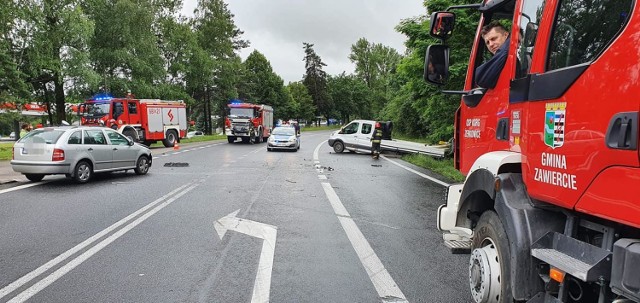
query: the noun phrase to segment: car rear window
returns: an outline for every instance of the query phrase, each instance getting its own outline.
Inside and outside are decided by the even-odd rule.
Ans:
[[[64,130],[46,129],[38,129],[30,132],[20,139],[19,142],[30,143],[38,143],[55,144],[60,137],[64,132]]]

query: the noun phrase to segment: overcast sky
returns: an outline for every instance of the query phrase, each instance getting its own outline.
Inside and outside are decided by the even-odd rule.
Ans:
[[[395,31],[395,27],[402,19],[423,15],[427,12],[420,0],[225,0],[230,11],[235,15],[234,20],[236,26],[244,32],[243,39],[250,41],[250,47],[241,51],[240,55],[244,60],[255,48],[270,61],[275,73],[282,77],[285,83],[301,80],[305,71],[303,59],[304,57],[303,42],[313,43],[316,52],[327,66],[323,69],[330,75],[337,75],[344,71],[352,74],[354,67],[348,58],[351,46],[360,38],[366,38],[369,42],[382,44],[394,48],[401,54],[405,51],[404,42],[407,37]],[[191,17],[197,4],[197,0],[184,0],[183,14]]]

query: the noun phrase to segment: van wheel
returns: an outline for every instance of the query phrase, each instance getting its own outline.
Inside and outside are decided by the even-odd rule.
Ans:
[[[333,148],[336,153],[342,153],[344,150],[344,144],[340,141],[338,141],[334,143]]]
[[[136,167],[134,170],[135,174],[139,175],[143,175],[147,173],[149,169],[149,160],[146,155],[145,157],[144,155],[139,157],[136,163]]]
[[[76,166],[74,170],[74,180],[78,183],[82,184],[88,182],[92,176],[93,173],[92,168],[89,162],[85,161],[80,161]]]
[[[38,182],[42,180],[44,176],[43,174],[25,174],[25,177],[29,180],[33,182]]]
[[[472,243],[472,250],[469,262],[469,283],[472,295],[475,302],[513,302],[510,280],[509,262],[510,258],[509,242],[503,226],[496,213],[492,211],[487,211],[482,214],[474,231],[475,232]]]

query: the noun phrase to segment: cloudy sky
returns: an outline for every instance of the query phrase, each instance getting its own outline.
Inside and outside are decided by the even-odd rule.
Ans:
[[[275,72],[282,77],[285,83],[301,80],[304,73],[304,57],[303,42],[313,43],[316,52],[327,65],[324,70],[331,75],[336,75],[344,71],[351,73],[354,68],[348,57],[351,45],[364,36],[371,43],[378,43],[395,48],[399,53],[404,53],[405,36],[395,31],[395,26],[403,19],[425,14],[426,10],[422,4],[422,0],[225,0],[230,11],[235,15],[234,20],[237,27],[244,31],[243,39],[249,40],[251,44],[249,48],[242,50],[241,56],[244,60],[255,49],[264,54],[271,64]],[[183,14],[191,17],[197,4],[197,0],[184,0]]]

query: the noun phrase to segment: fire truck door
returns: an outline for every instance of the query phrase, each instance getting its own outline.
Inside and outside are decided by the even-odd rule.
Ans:
[[[128,122],[128,114],[126,110],[125,109],[124,102],[122,101],[115,101],[117,102],[113,102],[113,118],[119,126],[120,125],[124,123],[122,122],[126,123],[127,120]]]
[[[131,100],[127,102],[127,112],[129,116],[128,119],[128,124],[141,124],[141,120],[140,118],[138,106],[138,102]]]
[[[633,140],[619,146],[609,142],[610,125],[628,113],[636,113],[635,124],[637,129],[638,100],[634,96],[640,95],[640,88],[627,82],[634,77],[640,57],[637,51],[629,49],[631,45],[638,45],[640,39],[628,31],[623,30],[631,11],[633,0],[611,1],[599,0],[595,1],[585,0],[561,1],[545,7],[542,0],[538,0],[539,5],[528,6],[522,13],[530,18],[521,17],[519,23],[522,36],[518,45],[518,57],[532,55],[531,66],[525,64],[511,83],[510,103],[515,106],[524,105],[520,116],[522,120],[522,136],[520,142],[523,153],[527,160],[523,168],[523,176],[531,197],[572,209],[594,181],[608,168],[614,166],[638,167],[637,131]],[[591,14],[584,14],[577,7],[590,7]],[[631,141],[636,141],[635,147],[631,147]],[[594,21],[599,26],[591,27]]]

